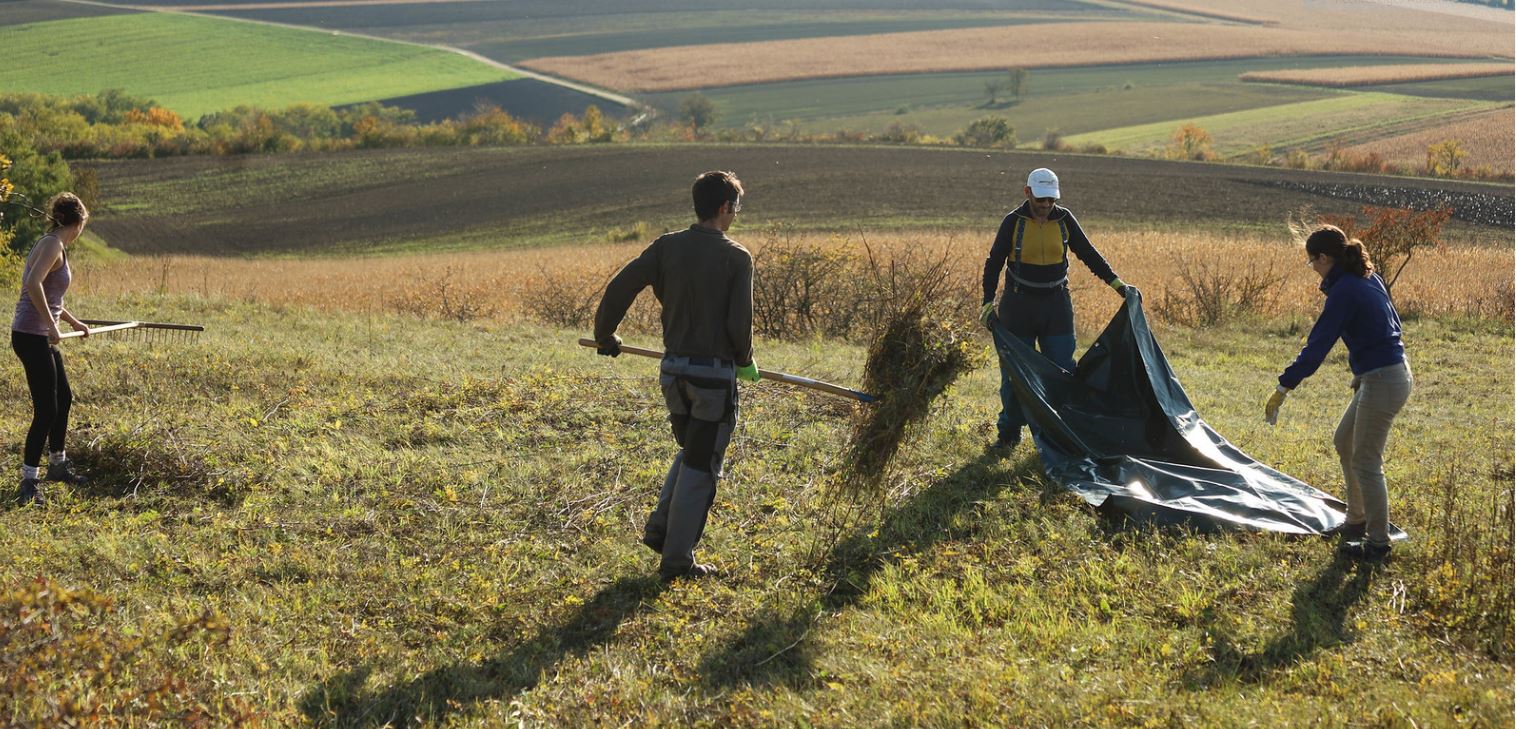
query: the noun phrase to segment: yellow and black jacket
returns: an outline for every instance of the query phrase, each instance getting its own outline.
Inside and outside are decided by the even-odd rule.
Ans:
[[[1004,218],[984,265],[983,282],[983,303],[994,301],[1000,270],[1005,269],[1006,289],[1034,293],[1052,292],[1068,284],[1068,253],[1071,249],[1093,274],[1108,284],[1117,277],[1101,254],[1095,249],[1070,211],[1060,206],[1055,206],[1046,223],[1039,223],[1031,216],[1027,203],[1023,204]]]

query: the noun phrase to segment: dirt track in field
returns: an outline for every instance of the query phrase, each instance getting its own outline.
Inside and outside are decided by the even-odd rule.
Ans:
[[[1279,226],[1288,211],[1307,204],[1323,212],[1356,212],[1362,204],[1379,202],[1414,206],[1455,205],[1458,224],[1485,237],[1509,240],[1513,194],[1511,186],[1139,159],[899,147],[705,146],[635,146],[486,149],[376,150],[332,154],[142,160],[99,165],[103,198],[93,226],[112,245],[132,253],[194,253],[214,255],[337,253],[392,249],[474,248],[606,240],[608,233],[644,221],[653,234],[690,223],[688,186],[698,172],[730,168],[743,179],[748,190],[741,226],[789,226],[796,229],[983,228],[990,236],[1002,215],[1019,202],[1026,172],[1038,166],[1052,166],[1063,180],[1064,202],[1084,221],[1110,225]],[[305,187],[266,183],[258,189],[225,191],[234,174],[264,179],[353,181]],[[196,207],[197,194],[214,201]],[[380,172],[352,175],[353,168]]]

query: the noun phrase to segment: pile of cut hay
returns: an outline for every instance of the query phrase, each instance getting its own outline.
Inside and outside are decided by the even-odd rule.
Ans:
[[[908,307],[890,318],[870,346],[863,382],[864,390],[882,397],[878,403],[857,413],[847,448],[842,480],[844,490],[860,495],[881,493],[892,462],[908,436],[928,417],[933,402],[961,376],[982,364],[982,345],[975,342],[963,328],[938,319],[915,307]]]

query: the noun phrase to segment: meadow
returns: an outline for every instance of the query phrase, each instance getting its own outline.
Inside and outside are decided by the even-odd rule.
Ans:
[[[280,107],[299,102],[336,105],[512,79],[512,74],[448,52],[411,45],[228,20],[169,13],[133,13],[0,27],[0,45],[6,48],[10,60],[0,71],[0,88],[60,95],[92,94],[108,87],[151,99],[187,118],[240,105]]]
[[[24,692],[6,682],[5,720],[52,715],[42,701],[83,693],[125,722],[200,716],[219,726],[245,717],[276,725],[350,726],[653,725],[738,726],[975,725],[1508,724],[1512,707],[1510,321],[1458,315],[1412,318],[1406,330],[1418,387],[1386,454],[1394,519],[1413,536],[1380,571],[1336,561],[1324,540],[1134,528],[1103,520],[1043,478],[1029,443],[1008,455],[986,452],[997,402],[993,367],[976,370],[942,400],[879,497],[879,515],[829,542],[818,535],[846,431],[847,406],[768,382],[742,388],[743,415],[705,546],[723,578],[663,586],[636,532],[671,450],[650,362],[600,358],[573,343],[584,329],[251,301],[231,292],[105,291],[106,281],[158,270],[153,258],[122,262],[80,260],[81,288],[69,307],[81,315],[204,323],[208,330],[190,343],[149,343],[109,337],[65,343],[77,399],[69,453],[98,480],[86,490],[55,489],[48,508],[0,511],[9,548],[0,551],[0,625],[12,629],[23,610],[44,611],[60,646],[90,646],[31,663]],[[1296,312],[1203,329],[1160,327],[1158,337],[1203,418],[1256,458],[1331,492],[1341,487],[1329,437],[1348,392],[1341,353],[1290,398],[1279,427],[1262,424],[1261,403],[1310,321]],[[844,383],[857,380],[863,351],[842,341],[760,339],[761,365]],[[27,395],[19,376],[0,380],[0,429],[21,432]],[[1097,328],[1116,304],[1107,291],[1102,304],[1080,299],[1086,331]],[[266,268],[257,291],[289,289],[288,270]],[[126,698],[161,684],[158,707]],[[1305,291],[1310,273],[1292,263],[1291,285]],[[44,640],[8,657],[25,660],[55,643]],[[393,279],[371,274],[367,288],[389,290]],[[541,258],[571,265],[584,255]]]

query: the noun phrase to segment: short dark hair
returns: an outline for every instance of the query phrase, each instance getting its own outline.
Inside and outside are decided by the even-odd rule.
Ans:
[[[698,176],[693,185],[692,193],[695,212],[699,220],[708,220],[714,218],[725,203],[737,203],[743,193],[742,184],[734,173],[727,171],[709,171]]]
[[[79,197],[70,192],[60,192],[50,199],[47,206],[48,217],[56,227],[67,227],[78,223],[88,218],[88,212]]]

